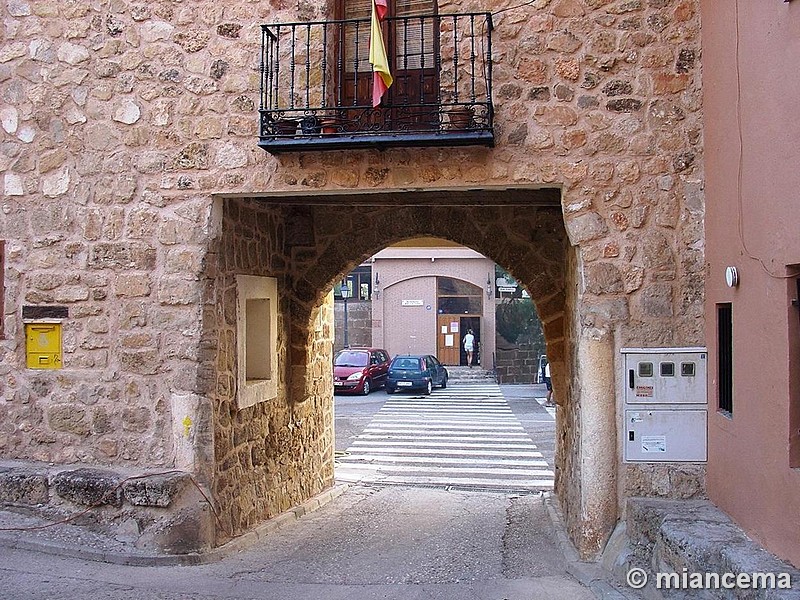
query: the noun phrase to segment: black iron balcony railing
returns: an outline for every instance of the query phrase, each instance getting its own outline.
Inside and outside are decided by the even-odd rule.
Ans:
[[[296,150],[404,146],[433,146],[494,145],[493,129],[491,39],[492,22],[490,13],[394,17],[384,20],[383,31],[388,60],[394,81],[378,106],[373,108],[372,96],[373,74],[369,58],[370,19],[262,25],[260,128],[260,146],[272,153]]]

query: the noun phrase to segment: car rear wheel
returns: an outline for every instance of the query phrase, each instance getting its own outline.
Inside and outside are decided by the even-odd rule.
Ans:
[[[430,395],[432,393],[433,385],[431,380],[429,380],[426,385],[425,393],[426,395]]]
[[[362,394],[366,396],[367,395],[371,392],[371,388],[370,381],[369,379],[365,379],[363,383]]]

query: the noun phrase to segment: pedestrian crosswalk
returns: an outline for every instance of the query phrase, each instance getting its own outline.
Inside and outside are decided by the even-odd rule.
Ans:
[[[497,383],[454,384],[429,396],[394,396],[389,398],[378,413],[342,456],[338,456],[336,462],[336,480],[340,482],[448,487],[459,489],[507,490],[521,492],[535,492],[553,489],[554,473],[509,406]]]

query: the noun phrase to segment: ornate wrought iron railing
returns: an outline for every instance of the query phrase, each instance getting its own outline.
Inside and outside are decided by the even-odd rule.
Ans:
[[[370,19],[271,24],[262,26],[260,133],[259,145],[269,152],[315,149],[333,149],[367,147],[494,145],[493,122],[491,40],[492,23],[490,13],[394,17],[386,19],[383,25],[384,38],[394,82],[377,107],[372,106],[372,69],[368,58]]]

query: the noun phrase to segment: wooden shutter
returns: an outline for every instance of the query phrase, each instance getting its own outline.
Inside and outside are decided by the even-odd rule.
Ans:
[[[411,18],[400,20],[396,22],[394,34],[394,52],[396,68],[400,70],[410,70],[424,68],[434,68],[435,24],[430,18],[425,20]],[[401,17],[428,16],[437,14],[437,3],[433,0],[396,0],[394,16]]]

